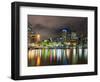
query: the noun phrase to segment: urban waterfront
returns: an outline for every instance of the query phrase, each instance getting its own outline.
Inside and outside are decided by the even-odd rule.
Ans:
[[[44,16],[39,16],[29,15],[28,18],[28,53],[27,57],[28,61],[28,65],[29,67],[34,66],[47,66],[64,65],[75,65],[84,64],[88,64],[88,49],[87,42],[88,44],[87,35],[87,18],[85,17],[68,17]],[[61,21],[62,20],[64,21]]]

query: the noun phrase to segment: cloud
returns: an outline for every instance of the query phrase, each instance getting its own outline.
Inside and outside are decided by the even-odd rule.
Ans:
[[[57,16],[47,16],[33,15],[28,15],[28,21],[32,26],[32,28],[33,32],[37,32],[41,34],[43,38],[46,38],[47,40],[49,34],[49,36],[53,36],[56,32],[56,30],[61,29],[61,25],[62,27],[65,26],[71,27],[69,28],[73,31],[77,31],[75,32],[80,33],[87,34],[87,18],[85,17],[71,17]]]

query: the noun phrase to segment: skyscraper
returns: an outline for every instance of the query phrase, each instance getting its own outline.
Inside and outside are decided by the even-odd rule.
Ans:
[[[67,28],[62,29],[62,36],[64,40],[64,42],[65,42],[71,39],[71,32],[70,28],[66,27]]]

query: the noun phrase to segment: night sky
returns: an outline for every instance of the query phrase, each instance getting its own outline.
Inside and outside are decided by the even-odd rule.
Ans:
[[[78,34],[82,34],[86,36],[87,36],[87,20],[88,22],[87,17],[71,17],[57,16],[46,16],[32,15],[28,15],[28,24],[29,22],[32,26],[32,31],[35,33],[39,33],[41,36],[41,40],[50,38],[51,37],[56,37],[53,35],[59,35],[60,34],[60,30],[64,28],[68,28],[67,27],[71,29],[71,31],[73,31],[77,33]]]

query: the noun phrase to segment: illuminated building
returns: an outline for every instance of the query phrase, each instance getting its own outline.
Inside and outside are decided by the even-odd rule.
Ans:
[[[64,29],[62,31],[62,36],[65,42],[67,39],[67,31],[68,30]]]
[[[40,40],[40,34],[36,34],[37,42],[41,41]]]
[[[78,39],[77,34],[75,32],[71,32],[71,39],[76,40]]]
[[[71,38],[71,32],[70,28],[66,27],[67,28],[62,29],[62,37],[64,40],[64,42],[69,41]]]

